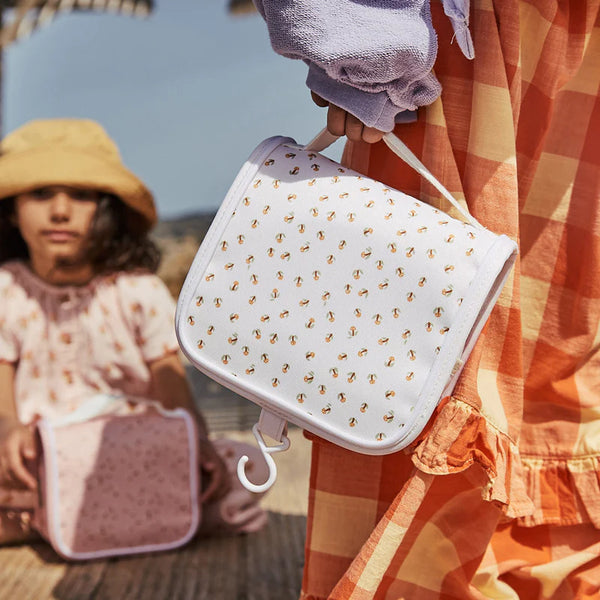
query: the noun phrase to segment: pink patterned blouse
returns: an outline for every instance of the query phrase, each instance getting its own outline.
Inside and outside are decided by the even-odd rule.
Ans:
[[[63,415],[76,409],[90,394],[119,392],[144,397],[152,397],[149,363],[177,350],[178,346],[173,326],[174,302],[162,281],[155,275],[143,273],[122,273],[97,277],[84,286],[53,286],[38,278],[24,263],[13,261],[0,266],[0,362],[16,363],[15,395],[19,420],[27,423],[37,414],[50,418]]]

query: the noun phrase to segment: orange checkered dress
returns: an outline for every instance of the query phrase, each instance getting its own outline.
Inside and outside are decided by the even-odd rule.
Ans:
[[[396,131],[446,187],[466,203],[475,217],[493,231],[506,233],[520,242],[520,259],[451,398],[445,399],[424,433],[408,452],[382,457],[357,455],[314,437],[303,600],[420,599],[542,599],[600,598],[600,93],[600,0],[473,0],[470,21],[477,58],[469,63],[452,42],[452,31],[436,1],[432,7],[440,48],[435,72],[443,87],[441,99],[420,111],[418,123],[397,126]],[[447,208],[434,189],[403,165],[382,143],[374,146],[348,145],[344,159],[354,168],[428,202]]]

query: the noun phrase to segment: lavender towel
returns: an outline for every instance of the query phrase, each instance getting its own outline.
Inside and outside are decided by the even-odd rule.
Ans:
[[[429,0],[255,0],[258,9],[267,23],[272,46],[276,52],[290,58],[303,59],[309,66],[307,85],[317,94],[357,116],[366,125],[385,131],[392,130],[396,121],[407,119],[407,112],[431,103],[440,95],[441,86],[431,71],[437,54],[437,37],[431,22]],[[467,48],[468,0],[445,0],[445,9],[455,28],[461,31],[458,41],[462,49]]]

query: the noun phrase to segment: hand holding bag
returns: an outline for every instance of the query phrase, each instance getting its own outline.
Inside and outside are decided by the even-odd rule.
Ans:
[[[284,428],[287,420],[348,449],[369,454],[387,454],[404,448],[419,435],[441,398],[449,395],[506,281],[517,254],[517,246],[509,237],[488,231],[465,211],[394,134],[385,134],[384,141],[443,194],[465,218],[464,222],[405,194],[344,167],[317,152],[335,139],[324,131],[306,148],[285,137],[268,138],[256,148],[234,181],[190,269],[178,301],[176,327],[182,349],[196,368],[264,408],[254,432],[272,472],[263,486],[253,486],[245,479],[242,460],[237,472],[249,489],[264,490],[273,483],[277,472],[271,454],[289,447]],[[262,433],[282,443],[276,446],[266,446]]]
[[[166,410],[157,403],[146,401],[130,406],[122,399],[113,396],[99,395],[90,399],[80,410],[60,421],[41,420],[37,422],[39,467],[38,472],[39,488],[38,503],[34,510],[33,525],[64,559],[83,560],[172,549],[187,543],[197,531],[200,520],[198,446],[196,426],[193,418],[185,409]]]

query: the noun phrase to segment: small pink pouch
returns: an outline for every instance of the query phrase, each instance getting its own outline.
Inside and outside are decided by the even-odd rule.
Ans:
[[[39,447],[39,494],[33,522],[34,526],[50,543],[58,554],[69,560],[86,560],[120,555],[167,550],[181,546],[190,540],[197,531],[200,520],[198,446],[196,426],[193,417],[183,409],[165,410],[153,404],[138,404],[132,410],[123,402],[119,402],[119,409],[84,420],[73,419],[60,423],[42,419],[37,424]]]

